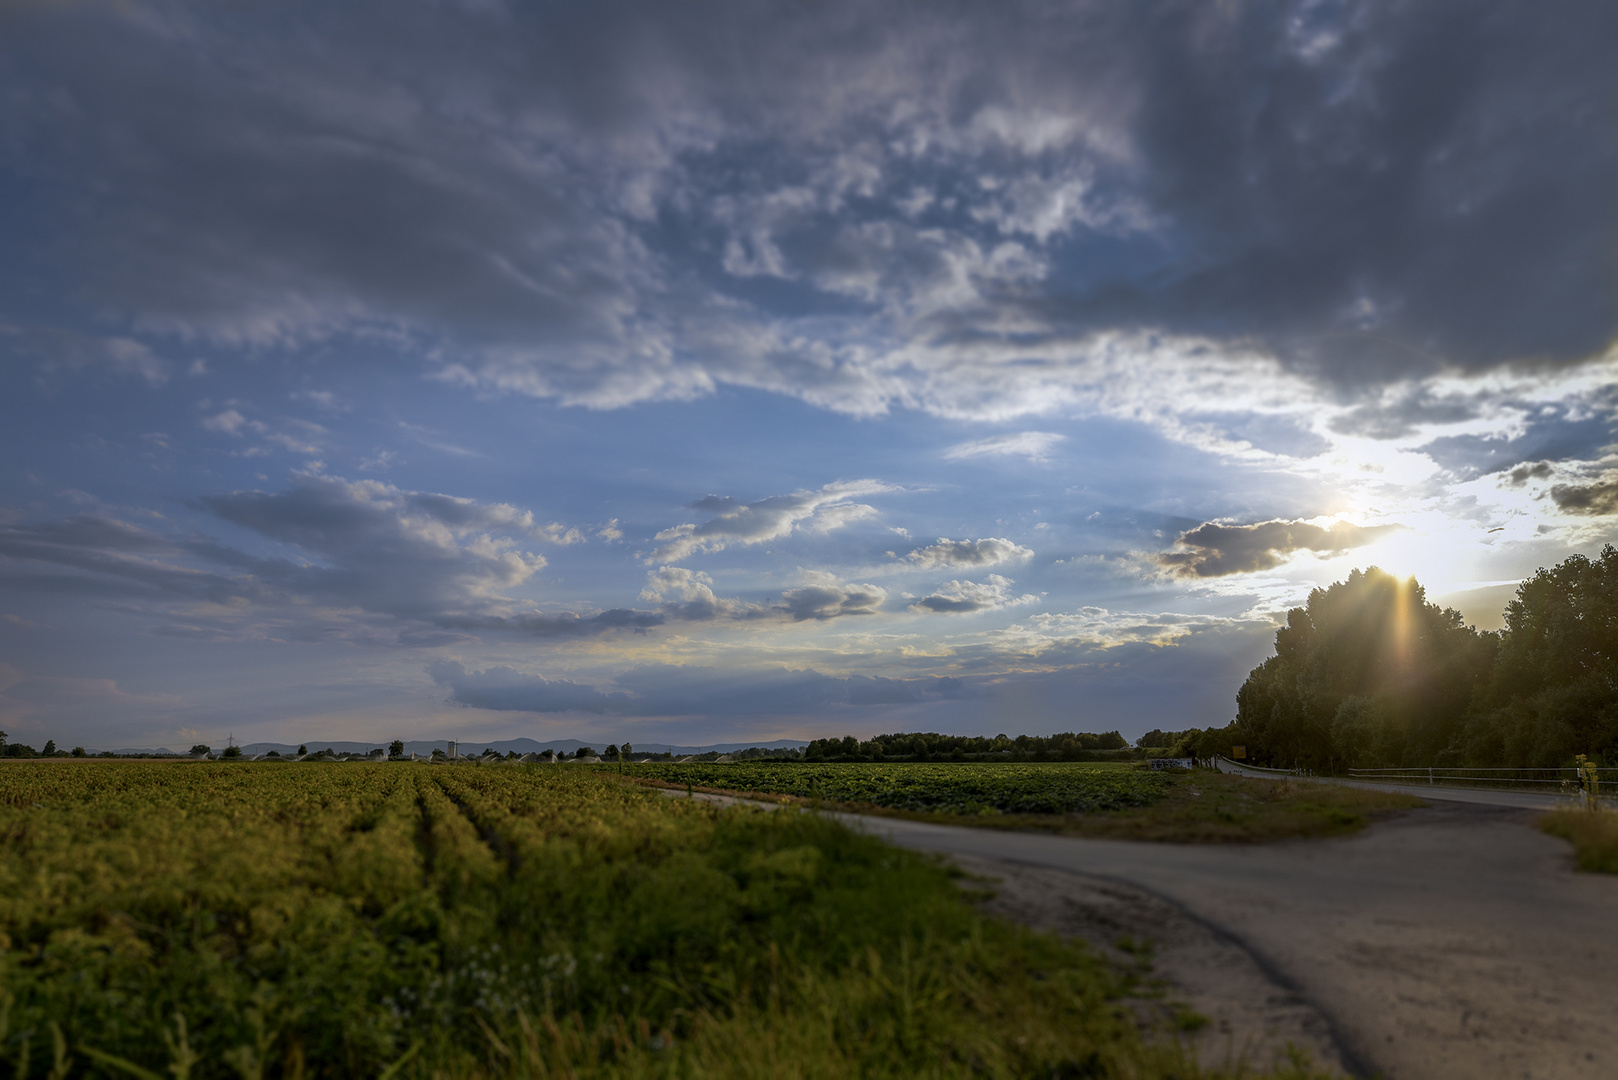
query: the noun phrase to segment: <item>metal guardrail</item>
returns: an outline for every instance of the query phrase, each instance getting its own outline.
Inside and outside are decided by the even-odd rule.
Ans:
[[[1280,776],[1291,776],[1304,775],[1304,771],[1296,769],[1283,769],[1260,766],[1234,760],[1222,755],[1218,755],[1217,760],[1238,769],[1243,769],[1255,772]]]
[[[1427,768],[1349,769],[1350,778],[1374,781],[1429,784],[1461,784],[1477,787],[1514,787],[1579,789],[1579,770],[1575,768],[1488,768],[1433,767]],[[1594,773],[1600,780],[1618,783],[1618,767],[1591,767],[1587,770]]]

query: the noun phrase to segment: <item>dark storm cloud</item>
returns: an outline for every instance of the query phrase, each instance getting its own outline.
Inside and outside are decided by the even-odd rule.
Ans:
[[[1156,560],[1177,575],[1187,577],[1210,577],[1264,570],[1277,566],[1291,553],[1305,549],[1323,555],[1335,554],[1366,545],[1401,526],[1389,525],[1361,527],[1343,521],[1324,527],[1303,521],[1274,520],[1247,525],[1227,525],[1207,523],[1181,534],[1176,545],[1186,550],[1160,553]]]
[[[1605,479],[1587,484],[1554,485],[1551,490],[1552,499],[1560,509],[1570,513],[1592,516],[1618,515],[1618,476],[1609,476]]]
[[[1535,463],[1526,463],[1511,470],[1507,475],[1507,482],[1514,487],[1521,487],[1534,479],[1543,479],[1551,475],[1553,470],[1550,464],[1545,461]]]
[[[1143,4],[1122,0],[1069,5],[610,3],[575,9],[360,4],[302,9],[162,4],[41,6],[10,14],[0,60],[0,118],[17,220],[54,222],[50,240],[22,231],[12,252],[93,313],[121,315],[130,335],[111,360],[153,380],[167,374],[146,338],[266,347],[362,333],[436,366],[509,389],[601,404],[708,393],[718,380],[783,391],[852,412],[954,400],[1031,358],[1060,366],[1100,331],[1164,330],[1258,347],[1339,383],[1364,383],[1518,360],[1573,361],[1604,348],[1618,329],[1618,130],[1610,121],[1618,6],[1599,0],[1544,6],[1527,2]],[[1396,430],[1398,417],[1363,417],[1368,432]]]

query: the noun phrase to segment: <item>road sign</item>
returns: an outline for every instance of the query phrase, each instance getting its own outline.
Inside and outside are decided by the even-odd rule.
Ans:
[[[1233,746],[1232,757],[1235,759],[1243,759],[1247,756],[1245,746]]]

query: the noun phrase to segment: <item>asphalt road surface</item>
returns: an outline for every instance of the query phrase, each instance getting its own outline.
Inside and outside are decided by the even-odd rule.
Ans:
[[[1354,837],[1262,845],[1179,845],[1099,840],[930,825],[893,818],[846,816],[855,825],[906,847],[1036,869],[1048,879],[1089,888],[1112,881],[1169,902],[1251,957],[1270,979],[1323,1016],[1341,1061],[1354,1075],[1384,1074],[1389,1080],[1618,1078],[1618,877],[1575,873],[1568,844],[1537,831],[1529,810],[1445,801],[1380,822]]]

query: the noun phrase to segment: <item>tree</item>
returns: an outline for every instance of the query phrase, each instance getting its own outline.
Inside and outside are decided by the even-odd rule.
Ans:
[[[303,744],[300,744],[296,753],[300,756],[304,756],[308,754],[307,746]]]
[[[221,752],[221,759],[230,760],[236,760],[242,758],[242,751],[240,746],[230,745]]]
[[[619,747],[615,744],[609,744],[604,753],[604,757],[611,761],[619,758]]]
[[[211,747],[205,744],[198,743],[193,745],[189,752],[193,755],[207,755],[211,753]]]
[[[48,739],[42,751],[42,756],[55,756],[57,749],[54,739]]]
[[[620,750],[621,756],[627,758],[633,753],[633,749],[632,745],[626,742],[621,746]]]
[[[394,739],[389,745],[388,750],[389,757],[398,758],[403,756],[405,751],[403,740]]]
[[[1488,676],[1496,639],[1463,625],[1459,612],[1427,603],[1423,586],[1372,567],[1310,594],[1304,607],[1292,609],[1276,636],[1275,655],[1253,670],[1237,694],[1237,718],[1230,736],[1261,763],[1327,769],[1357,765],[1433,765],[1441,754],[1459,755],[1455,749],[1473,694]]]
[[[81,746],[75,746],[71,752],[71,756],[77,758],[87,757],[85,749]]]
[[[593,750],[587,746],[580,746],[575,752],[575,758],[580,759],[594,755]]]
[[[1562,766],[1579,752],[1607,761],[1618,759],[1618,550],[1608,544],[1594,561],[1578,553],[1524,581],[1507,607],[1497,662],[1469,720],[1464,742],[1468,759],[1476,764],[1514,766]]]

